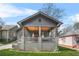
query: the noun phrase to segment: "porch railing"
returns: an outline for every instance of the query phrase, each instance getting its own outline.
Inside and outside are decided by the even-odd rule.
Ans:
[[[24,37],[24,41],[19,43],[17,44],[19,45],[14,44],[13,47],[13,48],[25,50],[23,51],[33,51],[31,50],[36,51],[38,52],[39,51],[53,51],[55,48],[56,47],[55,42],[55,38],[51,37],[41,37],[42,40],[40,44],[38,40],[40,38],[38,37]]]
[[[47,50],[50,51],[54,50],[55,46],[55,38],[51,37],[41,37],[42,40],[41,43],[38,41],[39,37],[25,37],[24,40],[24,50],[34,49],[36,51],[41,50],[45,50],[43,51]]]
[[[51,42],[55,40],[55,38],[51,37],[41,37],[43,43],[44,42]],[[38,42],[39,37],[24,37],[25,40],[28,41]]]

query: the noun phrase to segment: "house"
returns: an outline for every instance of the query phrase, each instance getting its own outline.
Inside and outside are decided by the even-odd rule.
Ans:
[[[40,11],[36,13],[18,22],[18,23],[20,27],[17,31],[17,43],[15,44],[13,44],[13,48],[16,49],[24,51],[31,51],[36,52],[43,51],[47,51],[51,52],[52,51],[56,51],[57,50],[58,38],[57,39],[58,32],[58,28],[62,23],[54,18],[49,16],[46,14]]]
[[[66,28],[61,31],[63,31],[61,35],[60,36],[59,41],[59,45],[69,48],[79,48],[79,23],[75,23],[75,24],[71,26],[71,25]]]
[[[11,41],[16,40],[16,31],[18,27],[15,25],[3,25],[1,29],[0,30],[0,41],[4,41],[7,42]]]

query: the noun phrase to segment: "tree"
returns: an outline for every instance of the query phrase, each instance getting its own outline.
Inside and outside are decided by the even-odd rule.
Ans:
[[[4,25],[4,22],[2,18],[0,16],[0,26]]]
[[[64,15],[63,11],[64,12],[65,11],[61,9],[56,7],[53,3],[47,3],[42,5],[44,6],[39,10],[49,15],[50,16],[52,16],[57,19],[61,19]]]
[[[1,29],[4,24],[4,22],[0,16],[0,31]]]

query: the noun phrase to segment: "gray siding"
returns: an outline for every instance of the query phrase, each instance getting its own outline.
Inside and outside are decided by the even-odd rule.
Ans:
[[[7,38],[7,34],[8,32],[9,31],[6,30],[2,31],[2,39],[6,39]]]
[[[17,35],[15,34],[17,34],[16,30],[19,28],[17,26],[9,30],[9,37],[10,41],[16,40],[17,39]]]
[[[0,33],[0,40],[1,38],[2,34],[1,36],[1,30]]]
[[[42,17],[37,17],[39,18],[33,18],[31,22],[26,23],[25,21],[24,25],[27,26],[45,26],[52,27],[56,27],[56,25],[57,24],[53,23],[47,19]],[[41,19],[41,22],[39,22],[39,19]]]
[[[2,30],[1,33],[1,38],[4,42],[4,40],[7,41],[8,41],[9,35],[8,36],[9,31],[5,30]]]
[[[18,49],[24,50],[24,36],[26,37],[30,37],[30,33],[27,30],[24,31],[23,29],[20,30],[17,32],[17,38],[18,40],[17,39]],[[23,31],[26,33],[23,33]],[[25,35],[23,36],[23,35]],[[27,39],[26,40],[27,40]]]

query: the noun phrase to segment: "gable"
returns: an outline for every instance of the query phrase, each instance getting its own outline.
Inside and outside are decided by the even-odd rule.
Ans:
[[[49,19],[42,16],[38,16],[36,17],[35,17],[26,22],[27,21],[23,22],[23,24],[21,25],[26,26],[43,26],[54,27],[58,24],[54,22]]]
[[[1,29],[2,30],[9,30],[17,25],[3,25]]]
[[[61,25],[62,23],[54,18],[49,16],[48,15],[44,13],[39,11],[39,12],[36,13],[22,20],[18,22],[19,25],[23,25],[26,21],[28,24],[28,21],[32,21],[34,17],[35,18],[39,16],[39,15],[44,17],[45,18],[50,19],[48,20],[52,20],[50,21],[58,24]]]

